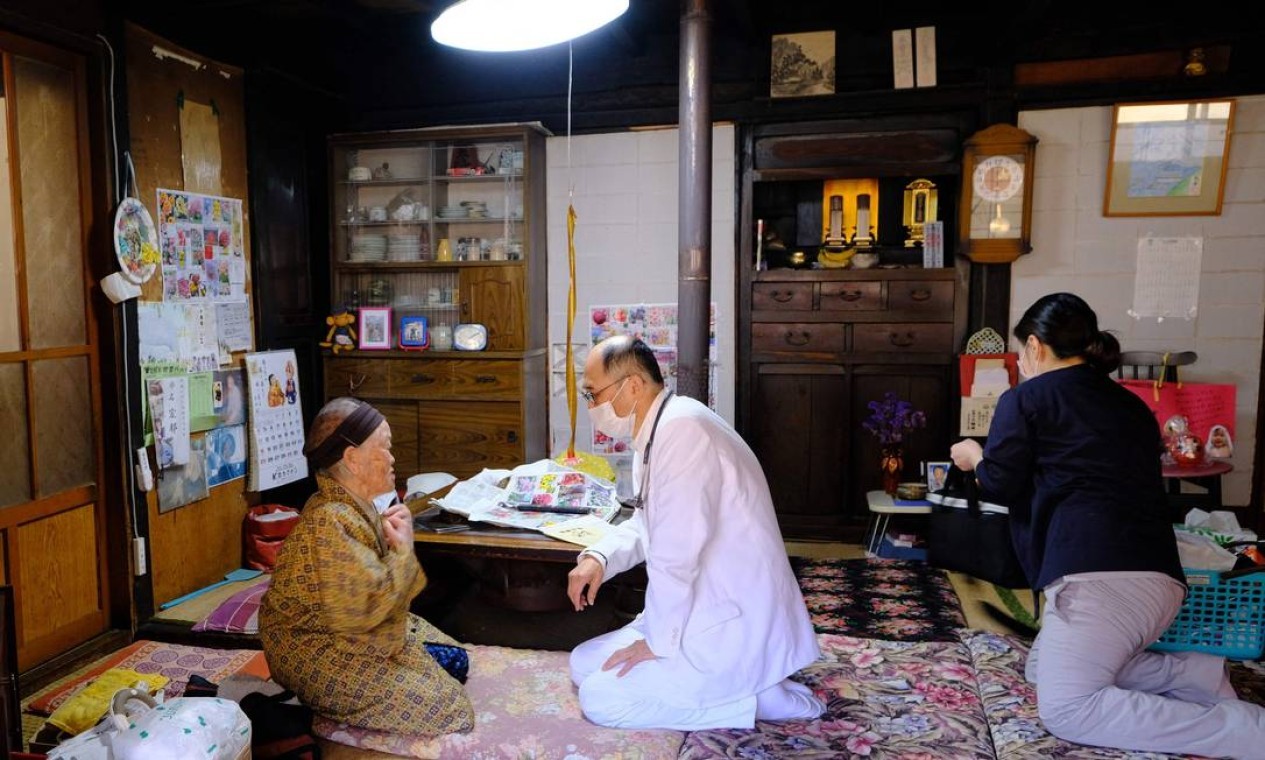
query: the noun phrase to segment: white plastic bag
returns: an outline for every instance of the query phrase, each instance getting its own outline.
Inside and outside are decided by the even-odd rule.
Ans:
[[[171,760],[175,758],[202,758],[206,760],[236,760],[251,743],[251,726],[249,720],[236,702],[214,697],[181,697],[161,704],[132,719],[126,729],[111,737],[114,760]]]
[[[1181,530],[1175,530],[1181,567],[1222,572],[1233,569],[1237,559],[1234,554],[1220,546],[1211,538]]]

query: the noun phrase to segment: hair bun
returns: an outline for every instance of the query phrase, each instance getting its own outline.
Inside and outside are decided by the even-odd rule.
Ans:
[[[1098,331],[1096,338],[1085,348],[1085,358],[1093,366],[1106,373],[1114,372],[1120,365],[1120,345],[1118,339],[1111,333],[1107,331]]]

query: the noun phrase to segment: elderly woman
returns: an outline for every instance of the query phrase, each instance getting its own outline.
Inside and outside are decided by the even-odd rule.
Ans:
[[[306,504],[301,519],[284,544],[260,611],[260,636],[274,678],[320,715],[351,725],[387,732],[428,735],[470,730],[474,723],[473,709],[462,688],[467,662],[464,650],[428,622],[408,612],[410,602],[425,585],[425,577],[413,552],[412,517],[404,505],[377,508],[395,496],[390,424],[371,405],[348,397],[327,402],[314,420],[305,452],[315,470],[319,490]]]

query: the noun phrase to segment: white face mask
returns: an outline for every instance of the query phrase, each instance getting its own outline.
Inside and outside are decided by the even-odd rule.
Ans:
[[[634,414],[632,410],[627,416],[618,416],[613,407],[613,402],[622,392],[629,378],[625,378],[624,383],[616,394],[609,400],[589,409],[590,420],[595,429],[613,438],[627,438],[632,436],[634,424]]]
[[[1024,379],[1031,379],[1035,374],[1036,368],[1027,364],[1025,360],[1028,358],[1028,346],[1026,341],[1019,353],[1017,365],[1019,375]]]
[[[397,493],[394,491],[389,491],[378,496],[374,497],[372,501],[375,509],[379,515],[384,514],[387,510],[397,500]]]

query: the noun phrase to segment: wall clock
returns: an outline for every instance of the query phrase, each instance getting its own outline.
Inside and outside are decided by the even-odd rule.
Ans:
[[[1022,129],[1001,123],[974,134],[965,144],[963,162],[963,179],[959,223],[959,251],[977,263],[1007,263],[1030,251],[1032,184],[1036,138]]]

